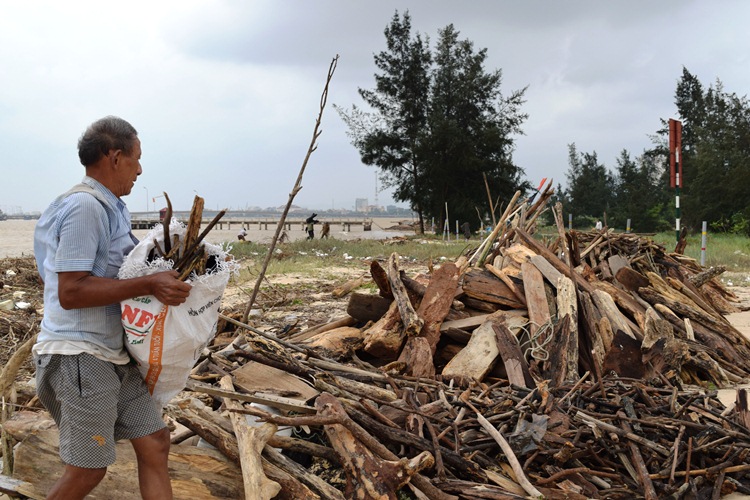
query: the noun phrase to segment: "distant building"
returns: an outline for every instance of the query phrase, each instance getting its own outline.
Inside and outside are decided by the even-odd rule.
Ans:
[[[357,198],[355,201],[355,212],[360,212],[365,213],[369,212],[369,203],[367,198]]]

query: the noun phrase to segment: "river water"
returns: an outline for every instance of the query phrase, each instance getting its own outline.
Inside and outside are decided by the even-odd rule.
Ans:
[[[6,220],[0,222],[0,258],[25,256],[33,254],[33,232],[38,220]],[[390,218],[373,218],[372,231],[364,231],[362,225],[352,225],[350,231],[342,231],[342,225],[332,225],[330,234],[332,238],[345,240],[362,239],[384,239],[396,236],[403,236],[412,233],[403,231],[385,230],[404,219]],[[214,244],[237,241],[237,234],[240,228],[240,222],[231,222],[231,229],[226,222],[222,227],[214,227],[205,239]],[[275,233],[276,225],[269,224],[267,229],[259,229],[257,224],[247,228],[246,240],[261,243],[270,243]],[[304,231],[302,223],[295,222],[287,232],[289,238],[293,241],[306,238],[308,234]],[[149,231],[144,229],[132,231],[139,238],[143,238]],[[316,239],[320,235],[321,225],[315,225]],[[318,218],[323,222],[326,218]]]

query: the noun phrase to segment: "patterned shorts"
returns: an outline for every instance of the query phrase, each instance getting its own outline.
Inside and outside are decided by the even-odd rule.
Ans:
[[[60,457],[65,463],[84,468],[103,468],[115,463],[115,444],[117,440],[141,438],[165,427],[137,368],[132,365],[118,365],[101,360],[92,355],[84,353],[77,355],[44,354],[35,358],[37,395],[57,423],[60,433]]]

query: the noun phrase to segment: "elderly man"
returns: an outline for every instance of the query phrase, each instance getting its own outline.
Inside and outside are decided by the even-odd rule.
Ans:
[[[38,338],[33,350],[36,368],[37,394],[58,425],[60,432],[60,455],[65,465],[64,472],[47,494],[50,499],[82,499],[104,478],[108,466],[115,462],[115,441],[122,439],[130,440],[137,456],[140,489],[143,499],[172,499],[168,469],[169,434],[136,367],[131,361],[124,347],[119,302],[124,299],[151,294],[166,305],[179,305],[187,299],[191,286],[177,279],[177,272],[169,271],[127,280],[116,279],[119,267],[137,241],[131,231],[129,212],[121,198],[129,194],[141,172],[141,144],[135,129],[125,120],[111,116],[98,120],[89,126],[78,141],[79,157],[87,172],[82,182],[54,200],[42,215],[35,230],[34,249],[38,268],[44,283],[44,316]]]

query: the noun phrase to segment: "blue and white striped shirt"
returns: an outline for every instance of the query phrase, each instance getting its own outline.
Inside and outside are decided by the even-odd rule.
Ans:
[[[134,247],[137,241],[131,231],[130,216],[124,202],[93,178],[87,176],[82,180],[84,192],[73,189],[54,200],[41,216],[35,228],[34,251],[38,269],[44,281],[44,314],[38,339],[34,349],[34,354],[73,354],[87,352],[116,363],[125,363],[129,359],[124,348],[119,302],[106,306],[65,310],[60,304],[58,293],[58,272],[86,271],[97,277],[115,278],[125,257]]]

